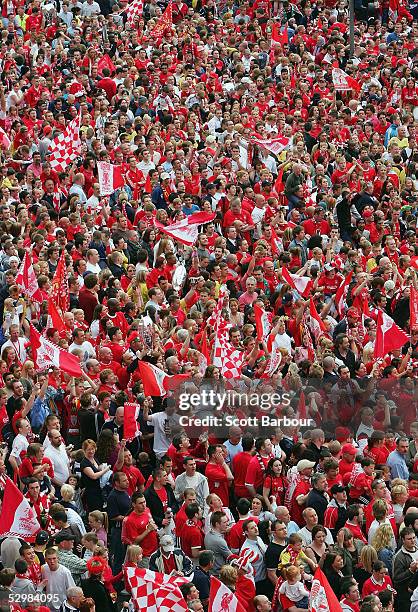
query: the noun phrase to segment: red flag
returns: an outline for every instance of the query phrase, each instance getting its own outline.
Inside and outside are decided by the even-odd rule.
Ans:
[[[303,297],[309,297],[310,291],[312,285],[312,281],[310,277],[300,276],[293,274],[289,273],[286,268],[282,267],[281,272],[283,280],[299,293]]]
[[[312,297],[310,297],[310,324],[309,326],[314,336],[315,340],[317,340],[321,334],[321,332],[327,332],[325,324],[323,320],[318,313]]]
[[[133,403],[124,403],[124,426],[123,435],[124,439],[130,441],[139,436],[140,434],[140,425],[138,421],[140,410],[140,405]]]
[[[28,297],[34,301],[41,303],[43,301],[43,297],[39,287],[33,267],[30,255],[26,251],[22,263],[15,280],[16,283]]]
[[[103,70],[104,68],[108,68],[111,74],[115,72],[116,68],[108,54],[104,54],[99,60],[97,64],[97,67],[99,76],[103,76]]]
[[[299,419],[306,419],[307,417],[306,401],[304,391],[302,391],[301,390],[299,399],[298,408]]]
[[[231,590],[217,578],[216,579],[213,575],[210,580],[210,591],[208,608],[208,612],[246,612],[245,608]]]
[[[208,342],[207,331],[206,326],[205,328],[202,335],[201,352],[206,359],[208,364],[210,360],[210,350]]]
[[[260,137],[257,133],[253,133],[250,137],[250,142],[258,146],[267,150],[277,156],[281,154],[283,150],[289,146],[290,142],[290,138],[283,136],[277,136],[273,138],[269,139],[264,139]]]
[[[278,23],[273,23],[271,34],[271,46],[274,47],[280,45],[282,46],[289,43],[288,30],[287,25],[282,32]]]
[[[152,186],[151,182],[150,173],[148,172],[144,186],[144,191],[149,194],[151,194],[152,190]]]
[[[149,34],[150,38],[163,38],[164,34],[167,29],[171,29],[173,25],[172,8],[172,0],[170,0],[164,12],[157,23]]]
[[[379,309],[377,319],[377,327],[374,351],[374,358],[385,358],[391,351],[399,349],[409,341],[409,337],[401,328],[397,326],[393,319],[384,312]]]
[[[63,313],[67,312],[69,308],[69,292],[67,270],[65,260],[65,250],[63,250],[60,257],[52,282],[51,293],[51,297],[54,301],[57,308]]]
[[[410,292],[410,329],[412,330],[418,328],[418,291],[411,285]]]
[[[351,282],[353,273],[351,270],[338,288],[335,295],[335,305],[340,316],[342,316],[346,294],[347,294],[348,288]]]
[[[353,90],[359,92],[361,89],[361,84],[342,70],[339,68],[334,67],[332,71],[332,76],[334,87],[336,91],[348,91]]]
[[[124,186],[125,182],[122,172],[122,167],[119,165],[114,165],[108,162],[97,162],[98,176],[101,196],[105,196],[112,195],[116,189]]]
[[[22,493],[8,477],[5,487],[0,518],[0,537],[17,537],[30,542],[35,541],[35,535],[40,529],[35,510],[29,505],[29,501],[24,497]]]
[[[79,359],[74,355],[62,349],[44,337],[30,324],[30,340],[33,358],[37,368],[41,370],[52,366],[60,369],[73,377],[82,377],[82,372]]]
[[[271,321],[269,315],[270,314],[255,303],[253,307],[255,318],[256,328],[257,334],[257,338],[259,342],[265,342],[271,330]]]
[[[284,184],[283,179],[284,167],[282,167],[279,171],[277,177],[277,178],[274,184],[274,190],[278,193],[276,194],[280,194],[284,192]]]
[[[215,213],[199,212],[188,216],[180,221],[170,225],[165,226],[157,221],[155,221],[155,226],[175,240],[188,246],[193,246],[197,240],[199,232],[199,226],[206,223],[212,222],[216,215]]]
[[[49,296],[48,303],[48,313],[47,324],[46,329],[53,328],[60,332],[66,329],[63,321],[56,307],[53,299]]]
[[[309,610],[312,612],[321,612],[325,610],[329,610],[333,612],[342,612],[341,606],[326,577],[320,568],[318,567],[315,572],[310,593],[309,602]]]
[[[5,149],[9,150],[12,143],[10,139],[6,133],[1,127],[0,130],[0,146]]]
[[[144,394],[147,396],[164,396],[170,390],[181,384],[185,380],[191,376],[187,374],[169,375],[155,365],[142,361],[138,361],[138,370],[139,370],[144,389]]]

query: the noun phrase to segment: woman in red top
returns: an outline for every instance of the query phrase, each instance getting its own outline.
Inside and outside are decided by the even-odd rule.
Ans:
[[[271,512],[275,503],[278,507],[284,505],[285,491],[288,485],[288,480],[283,475],[283,468],[281,460],[277,458],[273,458],[268,462],[263,484],[263,497],[266,502],[267,506]]]

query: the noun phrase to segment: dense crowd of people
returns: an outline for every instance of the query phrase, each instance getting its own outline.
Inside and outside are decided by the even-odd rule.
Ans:
[[[1,5],[0,162],[0,498],[11,478],[35,512],[40,528],[32,539],[4,532],[0,540],[0,607],[3,612],[114,612],[123,608],[142,612],[128,576],[134,567],[181,580],[182,610],[208,611],[212,576],[218,578],[248,612],[299,612],[312,608],[312,582],[320,567],[344,612],[418,612],[418,281],[417,213],[418,209],[418,4],[402,0],[355,1],[352,37],[347,0],[288,1],[140,0],[7,0]],[[32,329],[80,362],[80,376],[74,377],[56,363],[46,367],[34,345]],[[127,438],[127,405],[140,406],[132,437]],[[181,398],[217,393],[179,410]]]

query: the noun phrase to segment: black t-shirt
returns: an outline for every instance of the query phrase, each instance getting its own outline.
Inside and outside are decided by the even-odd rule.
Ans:
[[[127,515],[131,507],[131,499],[129,495],[126,491],[120,491],[113,489],[110,493],[107,500],[107,512],[109,520],[112,521],[113,518],[120,515],[125,516]]]
[[[82,475],[82,486],[91,492],[94,491],[101,495],[100,480],[99,478],[95,480],[86,476],[83,472],[84,468],[90,467],[95,474],[101,470],[97,467],[90,461],[86,457],[80,462],[80,467]]]
[[[280,556],[284,549],[286,548],[287,544],[283,545],[278,544],[272,541],[268,546],[266,551],[264,560],[266,568],[272,570],[277,569],[279,562]]]

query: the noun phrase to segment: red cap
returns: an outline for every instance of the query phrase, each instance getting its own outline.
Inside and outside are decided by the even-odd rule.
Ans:
[[[354,457],[357,453],[357,449],[351,444],[344,444],[341,450],[343,454],[347,454],[354,455]]]
[[[350,307],[347,312],[347,316],[349,316],[353,318],[358,318],[359,320],[360,316],[359,311],[354,307]]]
[[[104,558],[96,556],[92,556],[87,562],[87,569],[90,574],[94,575],[98,575],[102,574],[106,567],[106,562]]]
[[[341,442],[345,440],[350,436],[352,435],[351,432],[348,428],[344,427],[336,427],[335,432],[335,436],[337,441]]]
[[[365,211],[363,214],[364,219],[367,219],[373,216],[373,211]]]

